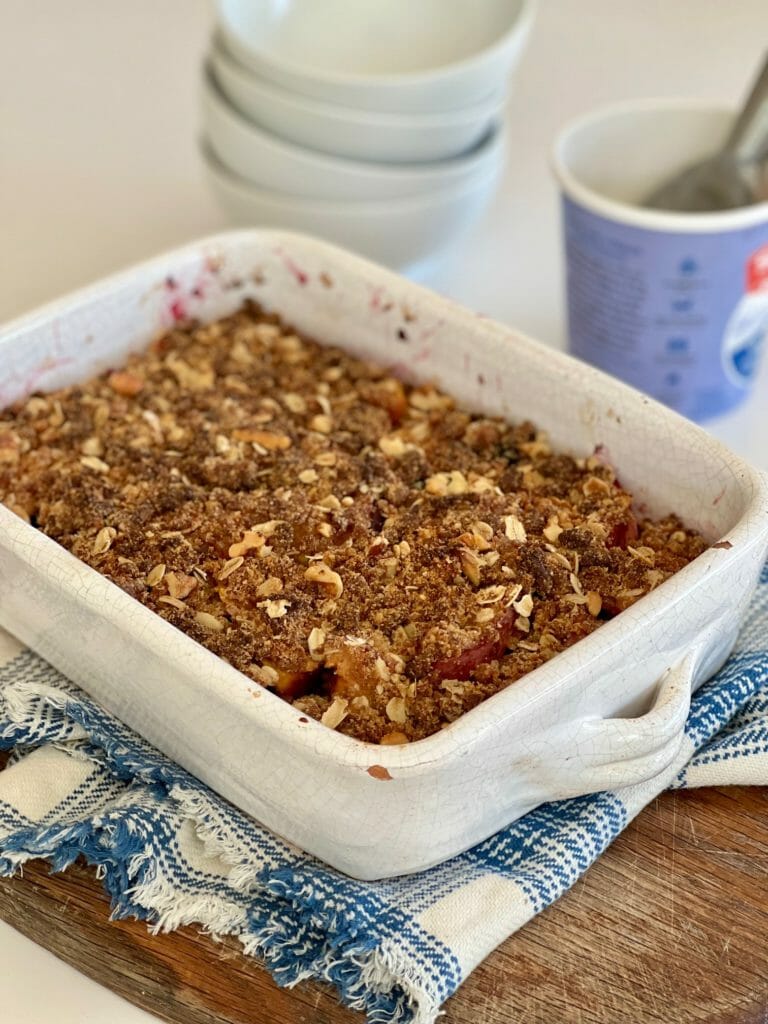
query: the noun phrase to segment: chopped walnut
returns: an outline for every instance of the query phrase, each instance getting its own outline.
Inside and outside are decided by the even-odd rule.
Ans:
[[[407,442],[402,437],[395,435],[383,435],[378,442],[378,446],[385,455],[395,458],[399,458],[405,455],[410,451],[418,451],[417,445]]]
[[[427,493],[440,496],[465,494],[469,488],[467,480],[463,472],[457,470],[449,472],[443,472],[435,474],[427,479],[426,484],[426,489]]]
[[[258,602],[258,606],[264,608],[268,617],[271,619],[281,618],[286,615],[290,606],[290,602],[286,599],[269,600],[269,599],[264,601]]]
[[[311,429],[325,435],[330,434],[333,428],[333,423],[331,417],[326,414],[319,414],[312,417],[309,425]]]
[[[198,580],[193,576],[182,573],[171,572],[165,574],[164,579],[167,586],[169,595],[174,598],[184,600],[192,591],[197,586]]]
[[[231,560],[244,555],[250,551],[259,549],[265,545],[265,535],[257,531],[246,531],[240,541],[230,545],[228,551]]]
[[[549,517],[547,525],[542,532],[544,536],[550,543],[555,544],[563,532],[563,529],[559,524],[557,516],[555,515]]]
[[[304,574],[305,579],[322,587],[329,590],[334,597],[340,597],[343,591],[343,584],[341,576],[324,563],[320,562],[308,567]]]

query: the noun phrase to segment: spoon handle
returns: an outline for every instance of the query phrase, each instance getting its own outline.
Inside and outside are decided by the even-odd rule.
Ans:
[[[746,102],[735,122],[724,147],[726,151],[733,153],[737,160],[745,162],[759,160],[768,155],[768,54],[753,85]]]

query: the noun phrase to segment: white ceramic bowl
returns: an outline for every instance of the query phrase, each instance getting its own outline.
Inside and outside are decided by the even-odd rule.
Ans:
[[[372,111],[432,113],[465,107],[502,88],[522,52],[533,16],[533,0],[308,0],[217,0],[219,25],[231,52],[248,68],[277,85],[319,100]]]
[[[213,41],[209,57],[213,75],[222,92],[239,112],[283,139],[341,157],[371,161],[407,162],[442,160],[468,151],[487,133],[492,124],[501,120],[505,101],[505,91],[498,90],[474,104],[446,112],[418,114],[383,114],[317,101],[274,84],[248,70],[228,53],[221,38]]]
[[[326,728],[247,678],[0,505],[0,624],[44,656],[113,713],[228,799],[278,833],[350,874],[369,878],[418,870],[470,847],[543,801],[639,783],[669,767],[681,747],[690,694],[726,659],[755,587],[768,547],[768,485],[765,478],[696,426],[616,380],[347,253],[294,234],[258,231],[219,235],[158,258],[4,326],[0,334],[0,409],[30,393],[65,386],[116,365],[185,315],[206,322],[233,312],[248,297],[281,314],[298,330],[442,387],[476,412],[537,421],[558,447],[584,457],[603,444],[639,505],[655,516],[674,509],[710,540],[725,538],[613,620],[437,733],[412,744],[385,747],[363,743]]]
[[[482,215],[494,193],[498,180],[498,169],[492,167],[485,176],[461,185],[395,200],[376,199],[351,201],[312,199],[259,188],[229,172],[204,144],[203,155],[211,188],[234,225],[279,227],[309,232],[335,242],[387,265],[419,276],[425,272],[428,262],[450,246]]]
[[[245,118],[230,105],[208,73],[203,80],[202,115],[203,131],[216,155],[230,170],[258,187],[296,196],[348,201],[393,199],[426,194],[438,189],[463,187],[485,178],[499,167],[503,159],[503,146],[500,132],[494,128],[468,153],[450,160],[416,164],[392,164],[357,161],[335,157],[282,140]]]

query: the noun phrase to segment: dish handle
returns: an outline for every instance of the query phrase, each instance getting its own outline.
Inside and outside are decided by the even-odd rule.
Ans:
[[[685,725],[690,707],[693,679],[698,659],[692,651],[664,674],[659,683],[653,705],[645,714],[635,718],[585,719],[580,722],[576,734],[576,760],[579,764],[579,781],[584,783],[582,792],[612,789],[645,781],[661,773],[673,763],[683,743]]]

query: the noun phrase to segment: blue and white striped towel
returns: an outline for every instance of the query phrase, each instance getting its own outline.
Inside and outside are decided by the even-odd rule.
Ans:
[[[695,697],[687,725],[687,739],[676,763],[654,781],[625,789],[543,806],[458,858],[423,873],[387,882],[361,883],[346,878],[281,841],[224,802],[97,707],[57,672],[0,632],[0,745],[15,751],[0,778],[0,873],[11,873],[31,857],[46,857],[60,870],[81,853],[96,866],[114,902],[116,916],[139,915],[161,930],[195,922],[214,933],[237,935],[246,953],[263,959],[279,983],[288,985],[313,977],[335,984],[348,1006],[365,1010],[371,1022],[432,1023],[442,1003],[497,944],[566,891],[637,813],[663,789],[708,785],[768,783],[768,572],[766,568],[731,660]]]

